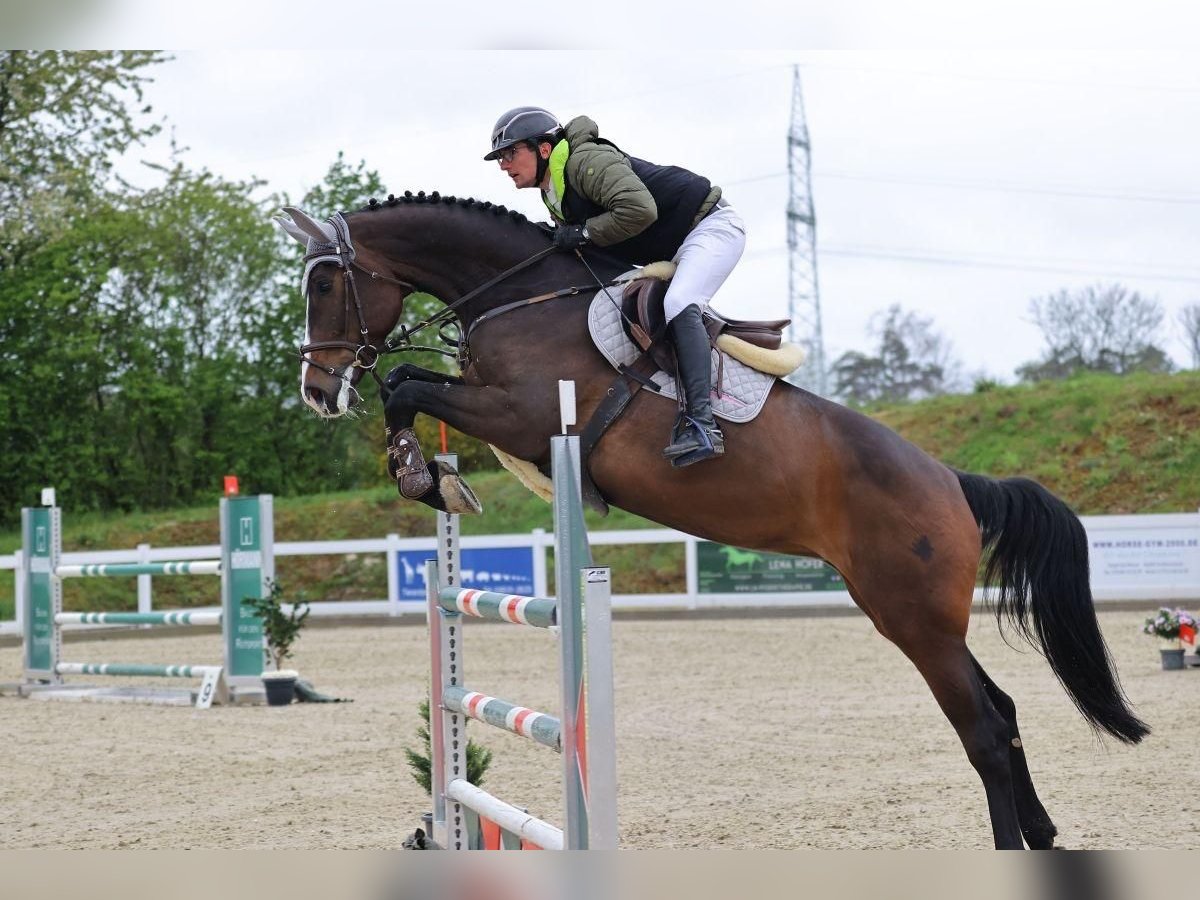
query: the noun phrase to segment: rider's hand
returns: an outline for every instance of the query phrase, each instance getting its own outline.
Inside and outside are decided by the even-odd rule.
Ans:
[[[554,244],[559,250],[572,251],[587,243],[588,239],[585,226],[581,225],[563,225],[556,228],[553,237]]]

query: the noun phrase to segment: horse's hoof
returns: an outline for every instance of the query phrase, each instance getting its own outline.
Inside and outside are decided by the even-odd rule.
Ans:
[[[1057,849],[1054,842],[1057,835],[1057,829],[1050,820],[1045,820],[1024,831],[1024,836],[1026,843],[1031,850],[1040,850]]]
[[[483,512],[482,504],[469,486],[455,469],[439,461],[436,463],[438,470],[438,488],[445,511],[451,514],[479,515]]]

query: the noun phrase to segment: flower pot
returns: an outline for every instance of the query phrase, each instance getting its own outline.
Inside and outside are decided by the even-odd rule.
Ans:
[[[1193,652],[1195,653],[1185,655],[1184,660],[1185,665],[1193,667],[1200,667],[1200,652]]]
[[[282,671],[264,673],[262,677],[268,705],[273,706],[289,705],[293,702],[298,673],[290,670],[280,670]]]
[[[1185,651],[1181,648],[1175,648],[1171,649],[1160,649],[1163,670],[1182,670],[1184,667],[1183,657]]]

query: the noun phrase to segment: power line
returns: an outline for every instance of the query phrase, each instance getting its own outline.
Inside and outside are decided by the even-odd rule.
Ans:
[[[1034,256],[973,250],[961,251],[961,258],[1024,264],[1076,264],[1086,266],[1099,266],[1116,265],[1156,271],[1161,274],[1169,274],[1166,270],[1180,270],[1174,273],[1184,276],[1200,275],[1200,265],[1189,263],[1140,262],[1136,261],[1054,256]],[[958,251],[914,247],[841,244],[832,247],[837,250],[847,250],[921,255],[926,254],[937,254],[955,258],[959,255]]]
[[[591,108],[659,94],[668,93],[750,77],[782,69],[791,69],[793,64],[773,64],[731,74],[701,78],[687,81],[670,83],[662,86],[621,95],[611,96],[600,99],[593,99],[564,105],[565,108]]]
[[[954,188],[1088,198],[1168,203],[1200,204],[1200,196],[1190,195],[1174,196],[1136,193],[1131,191],[1106,192],[1101,190],[1065,187],[1047,187],[1013,183],[976,181],[967,179],[950,179],[927,177],[909,177],[877,176],[848,173],[827,172],[818,173],[818,177],[825,178]]]
[[[1200,274],[1194,277],[1181,276],[1177,274],[1146,272],[1137,273],[1100,271],[1052,265],[1042,265],[1034,263],[1009,263],[996,261],[940,256],[933,252],[890,252],[877,248],[827,247],[820,251],[822,255],[838,257],[863,258],[970,268],[1080,275],[1101,278],[1164,282],[1183,284],[1200,284]]]
[[[1108,90],[1113,89],[1168,93],[1200,93],[1200,85],[1174,85],[1076,81],[1061,79],[987,75],[958,72],[947,72],[867,66],[857,66],[812,62],[800,64],[802,68],[866,72],[894,75],[909,75],[927,78],[1025,84]]]
[[[1193,205],[1200,205],[1200,195],[1186,194],[1174,196],[1138,193],[1127,191],[1108,192],[1098,189],[1063,186],[1052,187],[1013,182],[977,181],[966,179],[943,179],[919,176],[888,176],[839,172],[819,172],[814,172],[815,179],[834,179],[921,186],[931,186],[1012,193],[1034,194],[1109,200],[1147,202]],[[788,172],[783,171],[737,179],[719,181],[724,185],[745,184],[787,177]]]
[[[1054,264],[1054,260],[1032,257],[999,257],[987,258],[987,254],[975,254],[969,257],[945,255],[947,251],[846,245],[828,245],[820,247],[819,256],[858,258],[959,267],[1014,271],[1045,272],[1060,274],[1086,275],[1091,277],[1133,280],[1149,280],[1183,284],[1200,284],[1200,269],[1195,276],[1190,274],[1194,267],[1167,263],[1167,267],[1184,271],[1166,272],[1162,265],[1139,272],[1110,272],[1074,266]],[[776,246],[747,252],[742,259],[747,261],[777,256],[788,251],[787,246]],[[1064,259],[1059,262],[1076,262],[1086,266],[1093,263],[1098,266],[1112,265],[1114,261],[1097,261]],[[1142,265],[1125,261],[1115,265]]]

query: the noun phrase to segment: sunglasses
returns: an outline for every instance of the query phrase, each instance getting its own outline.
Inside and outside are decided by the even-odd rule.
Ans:
[[[511,163],[517,154],[525,145],[520,143],[499,151],[497,158],[498,160],[505,163]]]

